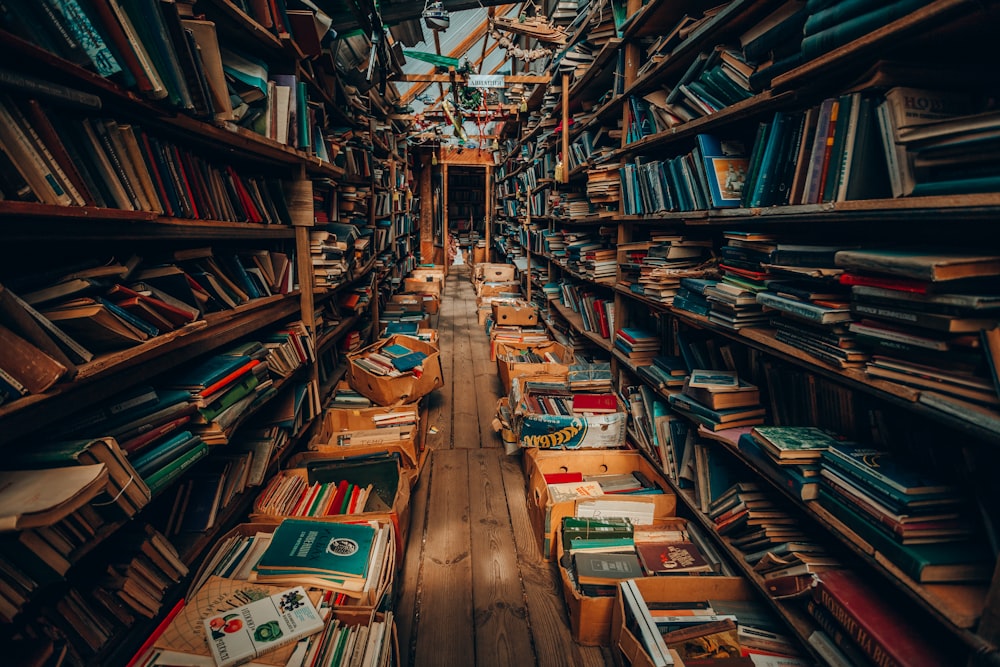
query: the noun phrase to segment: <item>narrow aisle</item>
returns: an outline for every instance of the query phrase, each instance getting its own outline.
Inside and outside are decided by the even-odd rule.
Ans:
[[[491,424],[501,387],[494,362],[489,361],[488,339],[476,316],[476,298],[465,267],[454,267],[446,282],[438,323],[445,386],[431,397],[427,446],[431,450],[411,499],[411,526],[401,576],[396,613],[402,667],[474,666],[568,666],[603,667],[612,663],[608,650],[579,646],[572,641],[555,566],[541,559],[527,514],[525,484],[519,455],[508,456]]]

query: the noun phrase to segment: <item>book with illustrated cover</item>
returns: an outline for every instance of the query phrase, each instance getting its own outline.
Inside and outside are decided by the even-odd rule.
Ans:
[[[300,586],[249,603],[228,611],[209,615],[203,621],[212,655],[218,667],[227,667],[247,662],[263,654],[323,630],[324,623],[304,588]]]

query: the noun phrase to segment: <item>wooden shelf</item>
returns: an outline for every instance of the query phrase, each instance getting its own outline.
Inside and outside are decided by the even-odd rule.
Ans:
[[[122,387],[135,384],[137,369],[142,378],[150,378],[197,356],[209,352],[248,334],[289,317],[299,312],[299,292],[263,298],[224,312],[208,314],[205,319],[190,324],[178,330],[160,335],[134,347],[104,355],[78,367],[77,377],[71,382],[54,385],[48,392],[26,396],[14,402],[0,406],[0,421],[4,424],[0,434],[0,444],[9,442],[34,430],[53,413],[68,414],[91,406],[120,392]]]
[[[568,307],[560,303],[557,301],[550,301],[550,306],[556,310],[571,326],[575,330],[596,345],[608,352],[612,351],[613,347],[610,340],[605,338],[594,332],[587,331],[584,327],[582,317],[579,313],[574,312]]]

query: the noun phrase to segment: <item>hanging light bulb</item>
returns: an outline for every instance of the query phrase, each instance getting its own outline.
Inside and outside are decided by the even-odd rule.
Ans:
[[[431,162],[432,166],[438,166],[437,149],[435,148],[432,153],[432,157]]]

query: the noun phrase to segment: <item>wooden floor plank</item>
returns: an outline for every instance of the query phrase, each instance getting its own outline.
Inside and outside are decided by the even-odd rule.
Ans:
[[[455,377],[453,388],[452,442],[455,448],[480,448],[481,436],[474,375],[472,367],[473,348],[481,345],[482,337],[479,333],[478,326],[471,326],[469,320],[469,284],[459,272],[452,276],[455,281],[456,304],[453,311],[455,320],[454,337],[454,355]]]
[[[472,589],[476,631],[476,666],[483,667],[535,664],[535,658],[530,638],[524,596],[519,577],[511,575],[518,571],[518,556],[514,545],[500,459],[502,451],[492,448],[469,453],[469,493],[471,514],[472,576]]]
[[[438,326],[439,348],[442,352],[440,356],[441,360],[444,385],[439,390],[432,393],[429,411],[429,426],[431,430],[428,434],[428,446],[435,449],[451,447],[451,429],[452,411],[451,398],[453,394],[452,386],[455,379],[453,360],[454,342],[454,313],[458,299],[457,289],[454,278],[449,278],[446,282],[437,320]]]
[[[403,562],[397,573],[401,584],[397,587],[398,597],[394,608],[400,652],[400,667],[408,667],[413,664],[413,653],[415,649],[417,632],[416,623],[418,616],[418,593],[420,586],[420,566],[422,562],[424,540],[426,535],[426,520],[428,501],[428,490],[432,484],[430,459],[432,451],[425,462],[420,478],[410,494],[410,527],[405,548]]]
[[[433,452],[430,461],[432,482],[427,503],[426,539],[422,558],[418,592],[419,602],[418,633],[413,662],[414,667],[438,665],[465,666],[475,653],[472,596],[472,571],[469,523],[470,519],[468,467],[468,450],[442,449]]]

